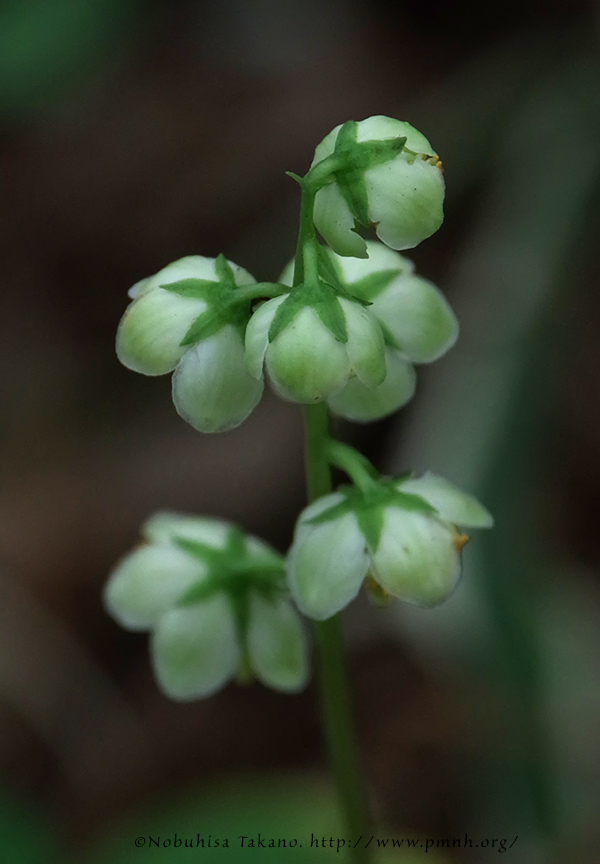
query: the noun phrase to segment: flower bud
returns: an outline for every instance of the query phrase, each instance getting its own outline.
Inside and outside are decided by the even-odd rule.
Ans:
[[[412,248],[438,230],[443,220],[443,203],[445,186],[440,162],[428,140],[408,123],[383,116],[374,116],[357,123],[352,121],[336,127],[316,148],[311,170],[335,154],[339,166],[332,169],[331,176],[316,193],[314,219],[316,227],[335,252],[344,256],[367,257],[365,243],[358,232],[372,226],[382,242],[396,250]]]
[[[281,396],[296,402],[309,403],[321,401],[330,394],[340,390],[353,374],[369,387],[375,387],[384,379],[386,372],[383,336],[379,324],[362,305],[337,295],[331,286],[321,282],[314,286],[299,286],[290,294],[267,301],[254,312],[246,331],[246,355],[249,373],[258,378],[261,374],[264,361],[274,387]]]
[[[133,301],[125,312],[118,329],[116,346],[118,359],[129,368],[146,375],[161,375],[173,371],[173,399],[178,413],[195,428],[203,432],[220,432],[233,428],[243,422],[262,397],[263,381],[248,375],[245,364],[243,336],[245,324],[250,314],[250,300],[237,300],[235,287],[255,283],[253,277],[243,269],[221,257],[214,259],[197,256],[188,256],[166,267],[153,276],[136,283],[130,291]]]
[[[380,480],[368,493],[351,487],[323,497],[304,510],[298,521],[292,547],[288,556],[288,580],[292,594],[300,610],[312,619],[323,620],[337,613],[355,597],[368,574],[387,594],[417,605],[434,606],[446,599],[457,585],[461,573],[460,551],[467,538],[458,532],[457,524],[466,527],[491,527],[493,521],[488,511],[471,496],[464,493],[447,481],[431,474],[422,477],[393,481]]]
[[[234,525],[217,520],[161,513],[148,520],[143,529],[146,543],[122,559],[111,574],[105,590],[105,605],[110,614],[127,629],[151,631],[151,657],[158,684],[166,695],[178,700],[189,700],[213,694],[233,677],[251,670],[261,682],[277,690],[295,692],[304,686],[308,677],[307,651],[304,631],[297,615],[286,596],[283,558],[263,541],[243,535]]]

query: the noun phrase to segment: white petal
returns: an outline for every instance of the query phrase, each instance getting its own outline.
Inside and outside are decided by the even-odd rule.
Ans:
[[[173,401],[180,416],[199,431],[209,433],[226,431],[240,425],[260,401],[263,388],[263,380],[258,381],[248,373],[245,365],[244,346],[238,332],[228,324],[216,334],[202,341],[188,350],[180,362],[173,376]]]
[[[284,398],[299,402],[310,403],[319,401],[342,387],[350,374],[350,361],[345,346],[336,340],[332,333],[321,321],[312,307],[304,307],[269,345],[266,354],[266,366],[275,388]]]
[[[127,292],[128,296],[133,300],[134,300],[141,296],[149,290],[151,290],[152,287],[150,278],[144,278],[135,283]]]
[[[369,219],[377,225],[376,232],[380,240],[392,248],[399,250],[412,248],[438,230],[443,221],[444,179],[439,168],[418,158],[410,164],[402,155],[395,159],[365,171],[365,182],[367,189]]]
[[[413,362],[419,363],[430,362],[439,358],[454,345],[458,336],[459,326],[455,315],[442,293],[433,283],[414,275],[397,277],[374,301],[369,309],[386,328],[398,348]]]
[[[224,548],[232,528],[232,524],[219,519],[198,517],[164,511],[155,514],[146,520],[142,528],[142,535],[153,544],[172,545],[175,538],[181,538],[206,544],[214,548]]]
[[[406,147],[415,152],[431,155],[435,152],[427,138],[407,122],[388,117],[384,115],[374,115],[358,123],[357,136],[357,141],[361,142],[369,140],[383,140],[400,137],[406,137]]]
[[[442,518],[454,524],[465,527],[484,528],[492,527],[494,520],[489,511],[472,496],[462,491],[449,481],[430,472],[426,472],[421,478],[410,478],[399,483],[397,487],[400,491],[418,495],[423,498],[437,510]]]
[[[360,381],[368,387],[373,388],[382,383],[386,376],[385,346],[382,331],[376,318],[360,304],[341,298],[339,302],[344,312],[347,327],[348,339],[346,346],[353,370]]]
[[[377,241],[366,241],[368,258],[353,258],[336,255],[332,250],[326,250],[341,280],[352,290],[353,283],[382,270],[400,270],[404,276],[414,272],[415,267],[414,263],[396,251]],[[372,299],[364,297],[360,299]]]
[[[288,263],[278,278],[278,282],[288,286],[292,288],[294,276],[295,270],[295,257],[288,262]]]
[[[204,581],[206,570],[203,564],[182,550],[171,547],[145,545],[135,550],[120,561],[112,572],[104,591],[104,603],[109,613],[124,627],[131,630],[142,630],[151,628],[195,582]]]
[[[159,288],[145,292],[127,307],[118,328],[116,342],[116,352],[121,363],[134,371],[148,375],[161,375],[172,371],[189,347],[180,345],[192,323],[206,308],[205,302],[200,299],[186,297]]]
[[[344,500],[344,495],[339,492],[333,492],[319,498],[307,506],[301,513],[296,525],[296,538],[299,532],[306,528],[310,529],[314,526],[307,524],[326,510],[330,509]]]
[[[378,547],[372,554],[374,577],[386,591],[406,602],[424,606],[433,606],[447,598],[455,588],[460,576],[460,556],[454,544],[455,535],[450,528],[435,517],[390,506],[385,509],[383,529]]]
[[[369,561],[364,539],[354,514],[348,513],[332,521],[314,525],[305,525],[297,532],[288,557],[288,581],[292,595],[298,607],[305,615],[316,620],[324,620],[337,613],[355,598],[368,571]]]
[[[343,389],[328,398],[328,404],[335,414],[355,422],[370,422],[389,415],[407,403],[413,396],[416,384],[416,377],[412,365],[405,360],[399,352],[392,349],[386,349],[387,374],[383,382],[375,388],[368,388],[356,378],[350,379]]]
[[[338,255],[365,258],[367,254],[365,241],[354,231],[354,219],[349,208],[335,183],[331,183],[318,191],[315,198],[314,221],[316,227],[325,240]]]
[[[166,695],[174,699],[185,701],[208,696],[222,687],[236,672],[239,667],[241,658],[238,638],[230,603],[224,595],[220,594],[207,601],[169,612],[160,621],[153,634],[151,642],[151,654],[155,673],[159,684]]]
[[[311,168],[316,164],[324,159],[333,153],[339,132],[341,128],[342,124],[338,124],[316,147],[312,163],[311,164]]]
[[[289,295],[286,295],[268,300],[260,305],[252,315],[246,328],[245,339],[246,364],[248,372],[256,379],[261,378],[263,371],[263,363],[268,344],[268,333],[278,307]]]
[[[217,259],[196,255],[191,255],[171,263],[149,278],[149,287],[153,289],[162,285],[193,278],[218,282],[215,264]],[[243,268],[228,260],[234,275],[234,281],[239,285],[254,283],[255,279]]]
[[[217,259],[196,255],[186,256],[171,263],[159,271],[150,278],[151,288],[154,289],[161,285],[170,284],[175,282],[193,278],[211,281],[218,281],[215,269],[215,260]]]
[[[290,692],[298,691],[306,685],[309,675],[306,639],[301,623],[291,604],[282,598],[269,600],[255,592],[251,592],[249,608],[249,621],[247,633],[247,643],[251,664],[257,676],[262,683],[275,689]]]

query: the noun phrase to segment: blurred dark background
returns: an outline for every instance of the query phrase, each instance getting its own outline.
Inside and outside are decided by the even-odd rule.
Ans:
[[[285,551],[303,498],[301,412],[268,394],[243,427],[219,437],[200,436],[178,418],[170,401],[169,378],[146,379],[119,366],[113,337],[131,284],[185,254],[225,255],[261,279],[275,279],[293,252],[299,199],[286,170],[305,173],[317,143],[338,123],[380,113],[408,120],[430,139],[444,162],[448,193],[445,225],[411,255],[422,274],[440,284],[460,317],[463,335],[454,350],[431,368],[421,367],[415,401],[395,417],[368,427],[338,427],[385,472],[434,469],[478,495],[496,515],[497,528],[466,547],[464,582],[445,607],[427,612],[396,605],[382,612],[359,601],[345,616],[361,750],[378,815],[389,836],[519,836],[511,861],[596,862],[599,855],[600,706],[598,577],[600,478],[599,341],[600,115],[599,6],[584,0],[524,0],[500,4],[282,0],[171,2],[164,0],[5,0],[0,5],[0,360],[0,769],[0,858],[14,862],[142,860],[127,824],[156,825],[146,813],[235,835],[241,819],[293,833],[302,817],[310,828],[315,801],[329,801],[314,685],[296,698],[232,686],[204,703],[169,704],[152,683],[145,637],[122,632],[101,609],[101,588],[114,561],[137,542],[139,524],[155,509],[169,508],[235,519]],[[468,849],[454,851],[439,861],[487,861]],[[225,783],[221,799],[209,790]]]

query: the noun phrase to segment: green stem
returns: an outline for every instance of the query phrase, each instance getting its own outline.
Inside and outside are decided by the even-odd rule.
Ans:
[[[374,467],[364,455],[350,446],[334,439],[330,439],[326,447],[326,453],[329,463],[343,470],[360,490],[365,493],[379,485],[380,476]]]
[[[290,292],[290,287],[279,283],[275,283],[263,282],[261,283],[252,283],[236,287],[234,296],[236,301],[243,301],[264,298],[274,298]]]
[[[299,231],[294,266],[294,275],[293,286],[295,287],[303,282],[305,277],[305,251],[307,246],[316,244],[316,235],[313,218],[314,204],[316,192],[309,188],[304,180],[300,180],[302,194]]]
[[[351,713],[349,685],[344,659],[340,616],[336,615],[325,621],[314,623],[320,670],[320,692],[326,738],[339,799],[344,812],[347,834],[357,846],[351,850],[353,864],[369,864],[370,852],[365,846],[372,832],[367,790],[361,767]],[[329,443],[329,418],[326,403],[305,406],[306,450],[305,456],[308,496],[310,501],[331,492],[331,479],[327,452]]]

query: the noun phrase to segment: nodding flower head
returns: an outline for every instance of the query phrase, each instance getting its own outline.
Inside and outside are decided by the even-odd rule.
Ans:
[[[374,116],[359,122],[350,121],[333,129],[316,148],[311,170],[330,157],[331,170],[324,185],[316,193],[314,219],[316,227],[334,251],[343,256],[367,257],[364,239],[360,235],[365,229],[374,228],[379,239],[388,246],[397,250],[412,248],[438,230],[442,223],[445,187],[441,164],[430,143],[419,131],[406,122],[383,116]]]
[[[384,593],[413,604],[431,606],[439,604],[454,591],[461,573],[461,550],[468,538],[457,528],[486,528],[494,524],[491,515],[478,501],[441,477],[428,473],[421,477],[378,481],[367,491],[351,486],[319,499],[304,510],[297,523],[293,545],[288,556],[288,580],[292,594],[300,610],[313,619],[322,620],[331,617],[355,598],[366,578]]]
[[[127,629],[151,632],[150,650],[156,678],[163,692],[173,699],[185,701],[211,695],[233,678],[246,679],[255,676],[264,684],[277,690],[295,692],[306,684],[308,675],[306,639],[299,618],[288,599],[284,559],[264,542],[244,534],[235,526],[219,520],[160,513],[148,519],[143,528],[144,543],[124,557],[113,570],[105,589],[105,604],[112,617]]]
[[[383,335],[386,373],[383,379],[379,381],[352,374],[345,380],[344,385],[327,396],[328,405],[335,414],[356,422],[369,422],[393,413],[408,402],[415,392],[416,378],[413,364],[428,363],[437,359],[453,346],[458,336],[458,321],[440,290],[432,283],[418,276],[411,261],[381,243],[370,241],[366,245],[369,257],[364,259],[340,256],[327,247],[320,250],[323,272],[345,297],[362,304],[362,311],[377,322]],[[278,281],[291,287],[294,277],[294,261],[290,261]]]
[[[249,372],[257,379],[262,375],[263,360],[275,390],[285,398],[295,402],[310,403],[321,401],[342,388],[352,375],[369,387],[379,386],[386,374],[384,338],[379,323],[361,303],[340,295],[332,286],[321,280],[295,287],[292,292],[268,301],[257,309],[249,322],[246,333],[246,351]]]
[[[148,375],[161,375],[174,371],[172,393],[176,409],[181,417],[201,432],[227,431],[243,422],[260,400],[264,382],[248,374],[245,364],[244,345],[245,326],[250,316],[250,301],[236,292],[236,288],[256,282],[248,272],[220,256],[216,259],[199,256],[189,256],[169,265],[153,276],[139,282],[129,291],[132,300],[121,320],[117,334],[116,349],[119,360],[130,369]]]

